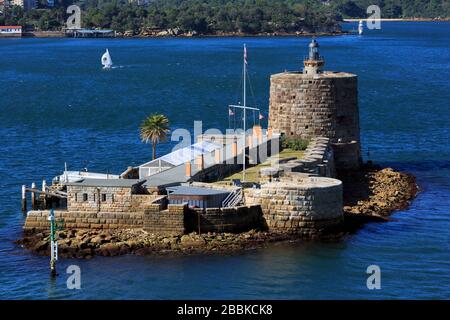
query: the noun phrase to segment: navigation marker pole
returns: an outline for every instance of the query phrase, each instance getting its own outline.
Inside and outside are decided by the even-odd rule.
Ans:
[[[51,248],[51,257],[50,262],[51,276],[54,277],[57,275],[56,272],[56,262],[58,259],[57,245],[56,234],[56,227],[55,222],[54,209],[52,208],[49,215],[48,219],[50,222],[50,236],[51,244],[50,242]]]
[[[243,110],[244,115],[243,132],[244,130],[243,136],[244,134],[243,141],[243,182],[245,182],[246,164],[246,82],[247,62],[247,53],[246,46],[244,43],[244,47],[243,68],[243,78],[244,76],[243,83],[243,98],[244,112]]]

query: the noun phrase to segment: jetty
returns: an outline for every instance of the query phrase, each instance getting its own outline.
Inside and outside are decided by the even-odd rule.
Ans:
[[[75,29],[71,28],[73,29],[67,29],[65,33],[67,37],[80,38],[109,38],[116,37],[116,33],[114,30],[106,29]]]

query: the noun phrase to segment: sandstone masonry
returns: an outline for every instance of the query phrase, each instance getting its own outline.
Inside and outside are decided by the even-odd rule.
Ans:
[[[287,72],[271,75],[269,114],[269,127],[289,137],[297,137],[308,140],[314,137],[322,136],[330,138],[333,144],[339,144],[335,154],[336,166],[340,169],[357,169],[360,165],[360,136],[357,79],[356,75],[344,72],[322,71],[318,69],[313,72]],[[325,62],[318,54],[318,45],[316,41],[313,49],[310,45],[310,58],[305,61],[305,70],[316,64],[313,62],[321,62],[321,67]]]
[[[305,237],[313,237],[342,222],[343,216],[342,182],[336,179],[321,177],[310,177],[300,176],[297,179],[290,174],[290,179],[283,179],[282,181],[263,184],[260,189],[246,189],[245,199],[247,204],[257,203],[261,206],[264,219],[270,230],[284,231],[300,234]]]

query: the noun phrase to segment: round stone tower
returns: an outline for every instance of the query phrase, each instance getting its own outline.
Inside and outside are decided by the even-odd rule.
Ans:
[[[359,117],[357,83],[357,75],[344,72],[321,71],[326,61],[319,55],[319,45],[314,38],[309,46],[309,56],[304,59],[304,71],[278,73],[271,76],[269,112],[269,128],[284,134],[288,137],[298,137],[304,139],[310,139],[314,137],[323,136],[330,138],[334,149],[336,165],[337,169],[358,169],[361,163],[360,150],[360,140]]]

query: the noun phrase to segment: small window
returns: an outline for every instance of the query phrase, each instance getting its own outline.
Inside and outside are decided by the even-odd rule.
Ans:
[[[83,193],[83,201],[88,201],[88,194],[87,193]]]
[[[305,129],[308,129],[310,127],[307,125],[306,124]]]
[[[75,202],[79,201],[78,200],[77,193],[75,193],[74,198]]]
[[[102,202],[106,202],[107,196],[106,194],[101,194],[101,200]]]
[[[114,194],[112,194],[111,197],[111,202],[114,202]]]

